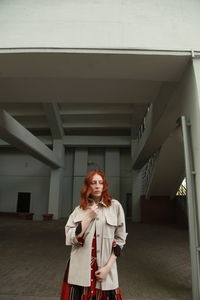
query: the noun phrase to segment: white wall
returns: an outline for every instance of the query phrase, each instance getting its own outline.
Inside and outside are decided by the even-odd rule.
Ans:
[[[200,50],[200,43],[199,39],[200,31],[200,20],[199,16],[200,8],[200,2],[196,0],[122,0],[106,0],[66,1],[60,0],[56,1],[50,0],[24,0],[12,1],[0,1],[0,21],[1,37],[0,47],[89,47],[100,48],[127,47],[155,49],[191,49]]]
[[[48,204],[49,182],[49,177],[43,177],[37,176],[39,177],[19,176],[0,176],[0,211],[13,212],[17,212],[17,204],[18,192],[26,192],[31,193],[30,208],[30,212],[34,212],[34,219],[42,219],[42,214],[47,212]]]
[[[46,166],[28,155],[11,151],[13,152],[5,152],[7,153],[0,152],[0,211],[16,212],[17,208],[17,204],[18,192],[31,192],[30,212],[34,212],[34,219],[42,219],[42,214],[47,212],[48,205],[49,185],[49,167]]]
[[[61,205],[61,217],[67,217],[70,213],[72,209],[73,189],[73,179],[74,159],[74,150],[71,148],[66,148],[65,153],[65,166],[63,184],[63,201]]]
[[[105,149],[103,148],[88,148],[88,173],[91,170],[95,169],[99,169],[103,171],[104,173],[105,167]]]
[[[15,176],[13,175],[22,176],[36,176],[40,173],[40,176],[49,176],[50,169],[49,167],[30,156],[19,152],[17,151],[13,151],[7,150],[9,151],[1,151],[0,154],[0,175],[6,175]]]

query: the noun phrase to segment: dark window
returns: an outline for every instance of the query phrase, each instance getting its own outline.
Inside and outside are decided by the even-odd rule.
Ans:
[[[17,210],[17,212],[29,212],[30,208],[30,203],[31,193],[23,192],[19,192],[18,195]]]

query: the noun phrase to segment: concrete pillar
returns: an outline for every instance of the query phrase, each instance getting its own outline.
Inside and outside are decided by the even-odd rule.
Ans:
[[[196,212],[198,220],[197,224],[198,228],[198,232],[200,233],[200,183],[199,185],[200,179],[200,120],[200,58],[194,58],[192,63],[188,67],[180,83],[178,93],[179,91],[180,103],[179,101],[180,111],[180,116],[182,115],[186,116],[187,120],[189,120],[190,124],[192,148],[193,150],[193,154],[195,173],[196,190],[197,204]]]
[[[140,197],[142,193],[142,170],[140,169],[136,170],[132,170],[132,221],[136,222],[140,222],[141,218],[140,205]],[[134,150],[135,149],[138,141],[132,138],[131,145],[131,152],[132,162],[133,164]]]
[[[126,149],[120,149],[120,201],[124,209],[125,214],[129,219],[132,213],[132,179],[131,160],[130,149],[124,148]]]
[[[195,90],[193,85],[189,87],[194,89],[193,90],[191,89],[188,102],[192,99],[193,103],[191,104],[190,113],[189,119],[191,124],[191,135],[194,160],[194,166],[196,174],[195,178],[196,186],[196,196],[197,204],[196,210],[197,218],[197,222],[198,230],[197,228],[198,236],[198,240],[200,243],[200,183],[200,138],[199,140],[200,134],[200,58],[194,58],[193,61],[193,65],[195,84],[196,85]]]
[[[197,95],[196,93],[197,99],[197,106],[198,108],[193,110],[190,118],[191,126],[192,124],[191,129],[193,145],[194,156],[197,186],[197,190],[198,208],[198,218],[200,222],[200,184],[199,186],[200,178],[200,128],[200,58],[193,60],[193,65],[197,88]],[[199,228],[199,233],[200,231],[200,226]]]
[[[86,148],[79,148],[75,149],[74,162],[74,171],[73,190],[73,208],[77,206],[79,204],[80,200],[80,191],[82,187],[84,178],[87,173],[88,159],[88,149]]]
[[[105,173],[107,180],[109,184],[109,190],[113,198],[119,199],[120,195],[120,149],[116,148],[107,148],[105,152]]]
[[[180,83],[178,93],[179,91],[180,107],[180,115],[185,116],[181,118],[182,124],[185,155],[186,176],[188,192],[188,212],[189,230],[190,244],[191,264],[192,286],[193,299],[196,300],[200,299],[200,290],[199,286],[200,276],[200,250],[199,246],[200,240],[200,168],[200,138],[199,140],[200,132],[200,58],[194,57],[192,63],[188,65],[188,67]],[[186,124],[184,124],[186,120]]]
[[[61,207],[63,191],[63,187],[64,161],[64,157],[65,151],[64,146],[62,140],[54,140],[53,143],[53,151],[60,159],[62,163],[63,167],[63,168],[52,169],[51,171],[50,182],[49,196],[48,213],[50,214],[54,214],[54,219],[56,219],[60,218],[61,214]]]
[[[140,198],[142,194],[142,170],[133,170],[132,173],[132,221],[136,222],[140,222],[141,218],[140,205]]]
[[[73,205],[72,201],[73,197],[73,182],[74,176],[73,178],[74,170],[74,149],[69,147],[65,150],[65,167],[63,181],[63,199],[61,207],[61,217],[65,217],[64,218],[68,217],[72,210]]]

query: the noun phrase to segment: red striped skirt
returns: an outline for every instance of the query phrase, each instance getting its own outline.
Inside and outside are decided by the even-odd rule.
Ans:
[[[62,286],[60,300],[123,300],[120,291],[120,289],[118,288],[114,290],[104,291],[95,288],[96,284],[96,278],[95,273],[98,269],[97,263],[96,260],[96,236],[94,236],[92,244],[92,251],[91,272],[91,283],[90,287],[85,287],[74,285],[69,284],[68,281],[68,276],[69,264],[68,262],[67,266],[62,284]]]

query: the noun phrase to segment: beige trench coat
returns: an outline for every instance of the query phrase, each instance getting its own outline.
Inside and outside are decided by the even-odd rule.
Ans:
[[[75,231],[78,224],[84,217],[86,213],[86,210],[82,210],[78,205],[70,216],[65,227],[66,241],[66,245],[72,245],[69,270],[68,283],[86,287],[91,285],[91,252],[92,240],[96,229],[97,262],[99,268],[105,266],[109,259],[112,252],[112,244],[114,240],[121,248],[124,246],[127,234],[126,232],[124,212],[120,202],[112,198],[112,205],[108,207],[102,201],[99,205],[99,212],[97,217],[89,225],[84,235],[84,245],[82,246],[79,244],[75,236]],[[115,261],[106,279],[102,282],[97,282],[96,287],[102,290],[112,290],[118,288],[118,276],[116,263]]]

